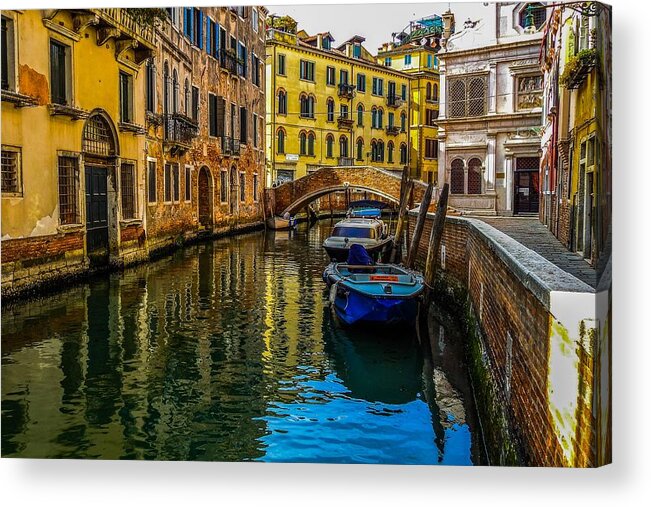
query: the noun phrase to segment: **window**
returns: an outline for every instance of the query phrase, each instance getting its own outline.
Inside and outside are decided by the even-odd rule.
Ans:
[[[287,113],[287,95],[285,91],[283,90],[279,90],[278,93],[278,114],[282,115],[286,115]]]
[[[358,161],[362,161],[364,158],[364,144],[363,139],[359,138],[357,141],[356,158]]]
[[[120,90],[120,118],[123,123],[131,123],[133,120],[133,78],[131,75],[124,72],[119,72]]]
[[[465,193],[464,172],[464,161],[460,159],[456,159],[451,162],[450,179],[450,193],[455,194],[461,194]]]
[[[315,135],[312,131],[308,134],[307,145],[307,155],[310,156],[314,156],[315,154]]]
[[[483,116],[486,112],[486,97],[487,89],[485,76],[471,76],[473,77],[458,78],[450,79],[450,83],[448,95],[449,112],[449,116],[453,118]]]
[[[393,112],[389,112],[388,115],[388,127],[391,128],[394,126],[394,114]]]
[[[241,172],[239,176],[240,196],[240,201],[243,202],[245,201],[245,173]]]
[[[392,65],[392,61],[391,57],[386,57],[384,60],[384,65],[390,67]]]
[[[335,108],[334,100],[330,97],[327,101],[327,121],[330,122],[334,122],[334,106]]]
[[[150,112],[155,112],[156,81],[156,71],[153,58],[151,58],[147,61],[146,68],[146,110]]]
[[[120,189],[121,195],[122,217],[124,219],[132,219],[136,217],[136,213],[135,166],[132,162],[122,162],[120,169]]]
[[[472,158],[468,163],[468,194],[481,194],[481,167],[482,163],[480,159],[476,158]]]
[[[314,118],[314,97],[312,96],[302,95],[300,101],[301,105],[301,109],[300,116],[304,118]]]
[[[191,192],[192,188],[191,183],[191,173],[192,167],[186,164],[185,169],[184,187],[185,193],[185,201],[187,202],[191,201]]]
[[[258,202],[259,187],[258,180],[258,174],[254,172],[253,177],[253,198],[254,202]]]
[[[147,179],[148,191],[148,203],[155,203],[157,200],[157,166],[156,161],[152,160],[148,160],[147,164],[148,168],[148,175]]]
[[[253,120],[252,124],[253,130],[253,145],[254,147],[258,147],[258,117],[254,112],[253,116]]]
[[[213,137],[217,137],[218,133],[217,122],[217,96],[213,94],[209,93],[208,95],[208,99],[209,112],[208,116],[209,126],[209,136]]]
[[[434,101],[438,101],[439,99],[439,93],[438,84],[434,83],[433,88],[433,99]]]
[[[70,105],[71,99],[71,75],[70,52],[70,47],[54,40],[50,40],[50,79],[51,99],[54,104]]]
[[[361,58],[362,54],[362,49],[360,44],[357,43],[353,45],[353,57],[356,58]]]
[[[406,84],[402,84],[401,87],[401,98],[404,102],[407,98],[407,86]]]
[[[411,65],[412,61],[412,55],[407,54],[404,58],[404,64],[407,65]]]
[[[199,91],[198,87],[192,86],[192,120],[197,124],[199,120]]]
[[[401,122],[400,129],[402,133],[406,132],[406,115],[403,111],[401,114]]]
[[[178,93],[179,95],[179,87],[178,74],[176,69],[173,70],[172,89],[172,112],[177,113],[179,106]]]
[[[432,159],[438,159],[438,140],[433,139],[429,139],[425,138],[425,158]]]
[[[349,105],[344,104],[340,104],[340,118],[345,119],[349,119],[348,116],[348,111],[349,113],[348,106]]]
[[[252,67],[251,71],[252,83],[260,88],[260,62],[258,57],[252,52]]]
[[[375,95],[382,96],[383,94],[383,79],[374,77],[372,83],[372,94]]]
[[[75,157],[63,156],[59,156],[58,161],[58,179],[59,201],[59,216],[61,225],[74,224],[80,223],[80,216],[78,202],[79,172],[78,159]]]
[[[21,155],[20,149],[6,146],[2,146],[1,155],[1,191],[3,195],[9,194],[14,196],[18,196],[22,195],[22,178]]]
[[[363,74],[358,74],[357,77],[357,91],[361,93],[365,93],[366,89],[366,76]]]
[[[14,21],[2,15],[1,20],[1,31],[2,37],[1,44],[1,48],[2,53],[1,58],[1,86],[2,90],[15,90],[16,86],[15,79],[15,48]]]
[[[357,125],[359,126],[363,126],[364,110],[363,104],[359,104],[357,110]]]
[[[252,25],[254,32],[258,33],[259,25],[259,14],[257,10],[258,9],[252,8]]]
[[[203,48],[203,12],[198,8],[193,8],[193,28],[191,40],[192,40],[193,44],[201,49]]]
[[[286,75],[285,56],[284,54],[279,54],[278,57],[277,70],[277,74],[280,75],[284,76]]]
[[[334,137],[330,134],[328,134],[326,138],[326,156],[327,158],[331,158],[333,157]]]
[[[540,29],[540,28],[546,19],[546,10],[542,3],[530,3],[525,5],[520,12],[519,21],[521,27],[524,28],[526,27],[526,18],[529,11],[528,7],[531,6],[531,11],[533,15],[533,22],[536,29]]]
[[[239,75],[245,78],[247,77],[247,48],[242,42],[238,42],[238,59],[237,63],[238,75]]]
[[[382,129],[383,127],[383,109],[379,108],[378,107],[377,114],[377,127],[378,129]]]
[[[335,68],[330,66],[327,66],[326,71],[326,85],[334,86],[335,84]]]
[[[348,156],[348,140],[346,136],[342,135],[339,140],[339,147],[340,157],[343,158],[347,158]]]
[[[305,132],[301,132],[299,135],[299,151],[300,155],[306,155],[307,153],[307,149],[306,145],[307,137]]]
[[[543,78],[540,74],[535,76],[520,76],[517,78],[516,95],[516,100],[517,110],[527,110],[542,107],[543,87]]]
[[[373,105],[371,112],[371,128],[377,128],[377,108],[374,106]]]
[[[432,87],[430,82],[426,83],[426,100],[431,100],[432,96]]]
[[[227,171],[223,170],[220,174],[220,203],[227,203],[228,193],[228,176]]]
[[[164,202],[172,202],[172,167],[170,163],[166,163],[164,167]]]
[[[430,109],[426,109],[426,125],[431,126],[436,126],[436,121],[438,117],[439,113],[439,111],[438,110]]]
[[[322,40],[322,48],[326,50],[330,50],[331,48],[331,41],[330,37],[324,37]]]
[[[173,164],[172,167],[173,189],[173,199],[176,203],[180,201],[180,183],[179,164]]]
[[[387,161],[388,163],[392,163],[394,162],[393,157],[394,150],[394,146],[393,142],[390,141],[387,146]]]
[[[403,143],[402,143],[400,147],[400,164],[407,164],[407,145]]]
[[[579,24],[578,35],[579,33],[578,47],[578,51],[584,50],[589,48],[589,16],[581,16]]]
[[[341,85],[347,85],[349,81],[348,80],[349,75],[347,70],[342,69],[340,70],[339,83]]]
[[[432,56],[433,55],[429,54],[427,56],[427,61],[426,66],[427,68],[431,68],[433,65],[432,66],[433,61]]]
[[[185,116],[189,118],[191,114],[191,100],[189,82],[187,78],[185,79],[184,88],[184,112]]]
[[[310,81],[314,81],[314,72],[315,66],[314,62],[304,61],[306,60],[300,60],[300,79],[302,79]]]
[[[218,57],[220,44],[219,34],[220,34],[221,27],[210,18],[207,18],[206,23],[206,52],[210,55],[216,58]]]
[[[244,106],[240,106],[240,143],[245,144],[248,142],[248,114],[247,110]]]
[[[285,152],[285,134],[284,130],[280,129],[279,129],[277,133],[277,153],[280,154],[284,154]]]

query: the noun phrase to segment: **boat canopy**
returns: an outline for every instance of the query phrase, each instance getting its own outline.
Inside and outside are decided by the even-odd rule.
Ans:
[[[363,200],[359,200],[350,202],[350,208],[373,208],[384,209],[389,205],[386,203],[381,201],[366,199]]]

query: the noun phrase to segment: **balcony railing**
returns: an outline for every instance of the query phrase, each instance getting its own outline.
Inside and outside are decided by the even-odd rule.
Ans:
[[[232,155],[236,156],[240,154],[240,141],[239,139],[227,136],[222,136],[222,153],[228,155]]]
[[[356,86],[351,84],[343,83],[338,85],[338,94],[340,98],[344,98],[351,99],[355,96],[355,90]]]
[[[352,128],[354,121],[350,116],[351,115],[342,115],[337,118],[338,127],[340,128],[344,128],[348,129]]]
[[[402,98],[400,96],[392,95],[388,95],[387,98],[386,103],[387,101],[387,106],[392,107],[398,107],[402,106],[404,102]]]
[[[351,157],[339,157],[338,160],[338,165],[341,166],[353,166],[354,164],[354,159]]]
[[[398,135],[400,132],[400,127],[398,126],[392,125],[394,126],[387,126],[386,129],[386,133],[389,135]]]
[[[184,151],[190,148],[192,142],[198,135],[198,124],[194,122],[189,118],[179,113],[166,114],[163,119],[164,127],[164,142],[174,151]]]
[[[225,49],[221,49],[219,55],[219,59],[221,68],[233,74],[238,74],[238,59],[235,54]]]

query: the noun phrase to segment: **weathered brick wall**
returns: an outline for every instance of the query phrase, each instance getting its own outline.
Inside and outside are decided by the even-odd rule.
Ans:
[[[464,287],[476,319],[480,327],[488,361],[492,386],[505,415],[523,458],[527,464],[545,466],[566,466],[548,407],[547,385],[550,314],[542,303],[522,282],[496,253],[490,242],[464,220],[447,218],[438,255],[438,279],[444,281],[445,286]],[[424,268],[432,221],[428,217],[418,249],[417,267]],[[410,230],[415,229],[416,215],[409,215]],[[445,266],[441,266],[441,249],[445,249]]]

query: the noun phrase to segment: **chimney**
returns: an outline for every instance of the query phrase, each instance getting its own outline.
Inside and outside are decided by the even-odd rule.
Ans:
[[[318,35],[317,33],[317,48],[322,49],[323,49],[323,36],[320,32]]]

